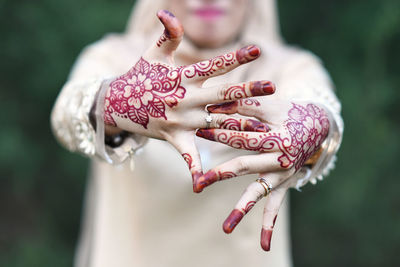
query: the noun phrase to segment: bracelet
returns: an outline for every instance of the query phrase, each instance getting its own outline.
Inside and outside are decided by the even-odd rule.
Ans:
[[[125,131],[121,131],[120,133],[110,136],[109,135],[105,135],[105,144],[111,147],[111,148],[115,148],[118,147],[123,144],[123,143],[125,139],[129,134],[129,133]]]
[[[304,165],[308,166],[312,166],[315,165],[322,153],[323,149],[321,148],[319,148],[305,163]]]

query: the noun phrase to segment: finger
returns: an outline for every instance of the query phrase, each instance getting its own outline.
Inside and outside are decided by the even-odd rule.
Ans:
[[[260,243],[263,250],[269,251],[271,247],[271,239],[273,231],[277,217],[279,209],[282,203],[288,189],[287,187],[280,187],[273,190],[267,197],[264,209],[263,220],[261,235]]]
[[[256,203],[264,196],[265,190],[260,183],[256,182],[252,182],[246,189],[238,202],[235,207],[230,214],[226,219],[223,224],[223,231],[228,234],[232,232],[245,215],[249,212]]]
[[[200,62],[187,66],[182,69],[182,72],[185,78],[194,80],[195,81],[203,81],[211,77],[215,77],[221,75],[230,71],[241,65],[249,62],[254,60],[260,56],[261,50],[257,46],[251,45],[240,49],[235,52],[231,52],[205,61]]]
[[[195,97],[201,106],[210,103],[218,103],[256,96],[272,95],[275,91],[275,86],[272,82],[263,80],[264,81],[256,81],[237,84],[228,84],[221,86],[217,86],[209,88],[204,88],[198,91],[197,91],[199,95]]]
[[[187,164],[192,176],[193,191],[196,192],[195,186],[199,177],[203,175],[201,162],[200,155],[196,146],[194,142],[194,135],[182,135],[174,138],[176,140],[168,140],[181,154],[181,155]]]
[[[179,20],[170,12],[166,10],[161,10],[157,12],[157,16],[161,22],[164,26],[164,31],[158,40],[156,44],[156,48],[155,50],[159,53],[163,54],[165,56],[170,57],[177,48],[181,41],[184,33],[183,27]]]
[[[278,172],[282,170],[277,159],[277,155],[274,153],[268,153],[266,154],[250,155],[238,157],[228,161],[210,170],[203,175],[198,178],[196,186],[197,191],[201,192],[204,188],[218,181],[229,179],[231,178],[248,174],[254,174],[264,172]]]
[[[280,151],[280,148],[284,146],[285,138],[282,138],[280,133],[276,132],[270,131],[266,133],[248,132],[238,131],[233,131],[221,129],[199,129],[195,132],[197,136],[212,141],[218,142],[232,147],[238,149],[243,149],[251,151],[266,152],[273,152]]]
[[[200,122],[197,126],[197,128],[215,128],[231,130],[239,131],[260,132],[268,132],[270,129],[268,125],[259,121],[252,119],[245,118],[241,118],[230,116],[223,114],[209,114],[202,120]]]
[[[207,110],[212,113],[219,113],[232,114],[236,113],[240,114],[244,116],[249,116],[254,117],[261,120],[264,116],[263,111],[260,107],[261,106],[260,102],[256,99],[241,99],[239,100],[220,104],[210,105],[207,106]]]
[[[233,210],[224,222],[223,227],[224,232],[228,234],[232,232],[245,215],[249,212],[256,203],[268,193],[262,184],[256,181],[248,186],[242,195],[240,199]],[[272,176],[271,174],[268,178],[268,183],[270,184],[270,188],[274,188],[279,182],[279,178],[278,175]]]

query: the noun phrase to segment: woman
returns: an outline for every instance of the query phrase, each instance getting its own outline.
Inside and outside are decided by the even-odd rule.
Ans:
[[[285,45],[279,35],[273,0],[158,0],[154,1],[138,1],[126,32],[120,35],[110,35],[88,47],[79,58],[58,98],[52,114],[52,125],[56,136],[69,149],[93,157],[85,208],[85,216],[76,261],[76,266],[223,266],[260,266],[265,263],[277,266],[291,266],[287,201],[282,202],[288,188],[301,186],[325,174],[332,166],[333,157],[340,143],[343,126],[340,114],[340,104],[334,94],[329,77],[316,57],[309,53]],[[273,249],[267,253],[260,249],[258,243],[261,205],[253,205],[266,194],[266,200],[262,223],[261,248],[269,251],[273,226]],[[254,209],[229,237],[219,227],[231,206],[245,188],[247,188],[224,224],[222,229],[229,234],[249,210]],[[257,174],[215,184],[200,194],[192,194],[188,187],[192,183],[194,192],[199,192],[216,181],[248,174]],[[158,23],[153,14],[162,9],[171,10],[177,17],[166,11],[156,13],[163,24]],[[191,183],[187,171],[182,156],[188,165],[193,179]],[[279,219],[275,218],[280,206]],[[145,137],[152,137],[145,143]]]

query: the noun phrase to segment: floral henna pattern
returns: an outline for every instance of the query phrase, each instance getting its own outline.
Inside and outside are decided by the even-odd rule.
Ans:
[[[268,152],[278,148],[283,154],[277,158],[282,168],[290,168],[294,166],[296,171],[302,167],[306,160],[312,156],[318,149],[326,137],[329,131],[329,120],[324,110],[313,104],[308,104],[306,107],[293,103],[293,107],[289,111],[288,115],[289,117],[285,122],[285,126],[290,137],[283,137],[278,133],[266,133],[259,136],[258,138],[249,136],[248,134],[235,132],[231,133],[221,133],[216,136],[212,133],[212,129],[206,130],[198,130],[197,135],[213,141],[216,141],[227,144],[235,148],[263,152]]]
[[[262,152],[267,152],[279,150],[282,154],[278,158],[281,168],[290,168],[294,166],[296,171],[302,167],[308,158],[309,158],[317,151],[329,132],[329,120],[324,110],[313,104],[308,104],[306,107],[293,103],[293,107],[289,110],[288,114],[289,118],[284,123],[289,136],[283,138],[280,133],[265,133],[261,134],[257,137],[250,137],[246,132],[231,132],[229,133],[223,132],[216,135],[213,129],[201,129],[196,132],[197,136],[210,140],[226,144],[234,148]],[[211,170],[198,179],[198,186],[201,190],[207,186],[221,179],[218,172]]]
[[[172,108],[177,105],[179,99],[184,98],[186,90],[181,84],[181,80],[180,69],[175,69],[159,64],[152,64],[141,58],[134,67],[125,74],[113,81],[110,85],[110,89],[107,94],[105,100],[105,112],[104,117],[105,123],[116,126],[116,123],[111,115],[114,115],[123,118],[128,118],[133,122],[140,124],[147,129],[150,117],[167,119],[165,112],[165,104]]]

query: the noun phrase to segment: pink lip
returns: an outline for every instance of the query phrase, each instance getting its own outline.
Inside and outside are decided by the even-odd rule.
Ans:
[[[203,7],[205,8],[201,8],[194,10],[194,14],[200,18],[206,20],[212,20],[216,19],[225,14],[225,11],[219,8],[211,7]]]

